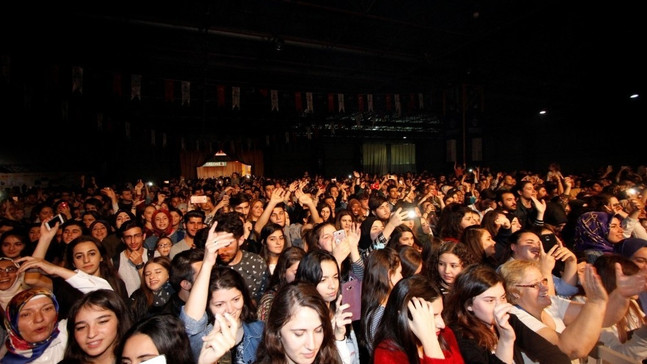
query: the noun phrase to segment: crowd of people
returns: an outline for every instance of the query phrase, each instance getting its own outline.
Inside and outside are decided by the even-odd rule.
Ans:
[[[0,205],[0,302],[4,316],[0,363],[341,363],[584,363],[597,345],[604,345],[626,360],[640,363],[647,358],[647,213],[646,167],[611,166],[589,175],[565,174],[555,162],[542,172],[493,172],[486,168],[469,169],[458,165],[446,175],[404,173],[379,176],[355,171],[344,178],[304,177],[292,180],[237,175],[202,180],[175,179],[153,186],[140,180],[122,185],[98,186],[96,181],[83,178],[77,186],[5,188]]]

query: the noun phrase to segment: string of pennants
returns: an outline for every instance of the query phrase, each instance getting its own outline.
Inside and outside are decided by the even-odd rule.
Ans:
[[[259,97],[267,99],[268,111],[277,112],[293,106],[296,112],[311,113],[324,111],[329,113],[362,112],[373,112],[379,110],[401,114],[405,106],[408,111],[425,110],[425,98],[431,97],[423,93],[386,93],[376,94],[370,93],[350,94],[330,92],[326,93],[318,93],[298,91],[281,91],[274,89],[248,87],[243,90],[238,86],[215,85],[215,92],[216,104],[220,109],[242,110],[245,106],[245,97]],[[189,106],[191,102],[191,82],[168,79],[163,79],[163,98],[164,102],[172,103],[176,101],[177,86],[179,83],[181,106]],[[142,74],[131,74],[129,79],[130,87],[130,100],[142,100]],[[83,67],[72,67],[72,92],[83,93]],[[113,73],[112,87],[114,95],[123,97],[124,81],[121,73]]]

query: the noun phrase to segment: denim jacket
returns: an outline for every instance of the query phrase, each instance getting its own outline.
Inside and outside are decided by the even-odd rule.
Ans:
[[[180,318],[184,323],[185,329],[190,341],[191,348],[196,359],[199,357],[203,342],[202,337],[210,333],[213,328],[213,324],[208,322],[206,311],[201,318],[197,321],[187,316],[183,306],[180,312]],[[263,337],[264,321],[254,321],[249,323],[242,322],[244,334],[241,344],[243,347],[243,363],[250,364],[254,362],[256,358],[256,351]]]

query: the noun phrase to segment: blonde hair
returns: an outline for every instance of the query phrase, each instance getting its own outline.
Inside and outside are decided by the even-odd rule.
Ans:
[[[516,259],[511,259],[499,267],[499,271],[504,279],[509,303],[516,304],[519,297],[520,291],[516,285],[521,283],[525,274],[529,268],[535,268],[540,270],[540,266],[537,262],[533,261],[520,260]]]

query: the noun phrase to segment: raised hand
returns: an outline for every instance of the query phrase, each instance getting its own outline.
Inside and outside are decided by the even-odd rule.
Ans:
[[[587,298],[587,302],[598,302],[596,303],[604,302],[604,303],[608,302],[608,294],[603,286],[600,278],[595,269],[591,264],[587,264],[584,270],[582,284]]]
[[[336,310],[332,322],[334,335],[336,340],[344,340],[346,332],[346,325],[352,323],[352,312],[346,310],[351,306],[348,304],[341,304],[342,299],[342,295],[339,295],[336,302]]]
[[[211,266],[215,265],[217,257],[218,250],[231,244],[236,242],[234,237],[232,233],[222,232],[216,232],[217,222],[215,222],[212,226],[209,231],[205,246],[203,265],[207,264]]]
[[[644,291],[647,287],[647,279],[645,273],[642,271],[632,275],[625,275],[622,270],[622,267],[620,263],[615,263],[616,289],[621,296],[628,298],[639,294]]]
[[[239,325],[237,321],[229,314],[225,312],[224,316],[220,314],[216,314],[215,317],[214,327],[209,334],[202,338],[203,342],[202,348],[198,360],[198,364],[212,364],[217,363],[219,359],[227,353],[236,343],[236,338]]]

